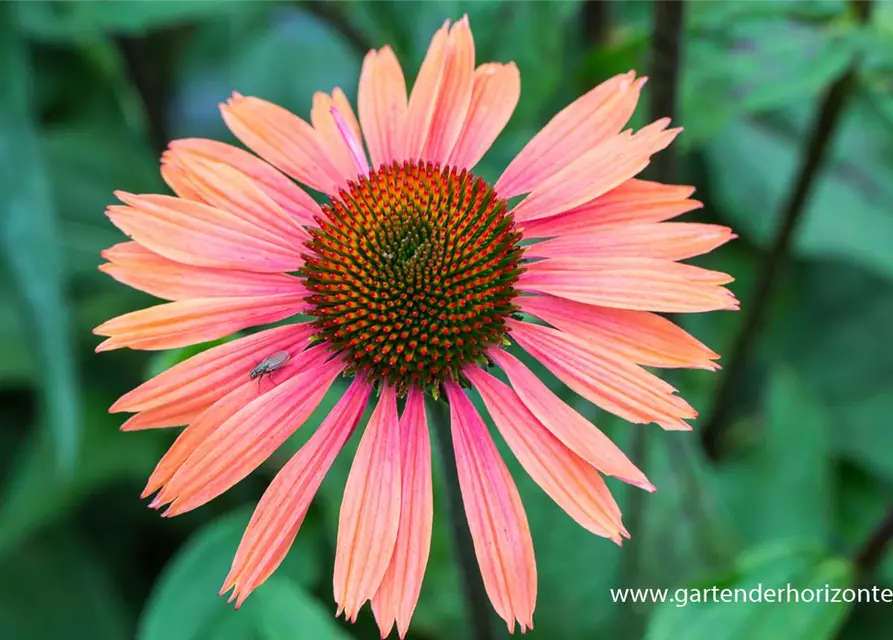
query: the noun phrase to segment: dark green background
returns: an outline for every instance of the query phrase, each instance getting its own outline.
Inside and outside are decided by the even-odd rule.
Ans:
[[[107,319],[153,302],[97,272],[100,250],[123,239],[102,214],[114,191],[167,192],[158,173],[159,153],[169,138],[202,136],[231,140],[216,109],[233,91],[260,96],[307,116],[313,91],[340,86],[354,99],[362,56],[367,46],[393,45],[411,81],[436,26],[469,12],[479,61],[516,61],[522,73],[522,97],[511,123],[478,170],[490,180],[557,110],[608,76],[633,68],[646,73],[652,34],[651,2],[611,2],[597,29],[591,17],[600,12],[579,2],[462,2],[303,4],[299,2],[36,2],[0,4],[0,248],[0,639],[278,640],[379,637],[367,609],[354,627],[334,621],[331,582],[335,528],[350,452],[343,454],[323,486],[286,565],[236,613],[216,596],[252,507],[288,450],[212,504],[174,520],[163,520],[137,497],[150,471],[174,435],[173,430],[123,434],[106,408],[121,394],[184,355],[127,351],[95,354],[92,328]],[[608,587],[751,586],[893,585],[893,562],[877,562],[858,575],[852,562],[893,502],[893,22],[893,3],[878,2],[871,23],[860,27],[849,4],[830,2],[689,2],[682,42],[679,171],[707,206],[688,218],[732,225],[742,237],[699,262],[735,275],[732,287],[746,310],[756,275],[770,247],[817,108],[828,86],[851,65],[856,71],[842,119],[835,125],[787,262],[775,275],[767,317],[733,396],[718,462],[706,459],[697,435],[624,424],[563,393],[630,452],[634,432],[648,429],[645,455],[638,460],[659,490],[630,506],[627,488],[612,482],[634,539],[622,549],[575,526],[507,457],[525,500],[537,554],[540,594],[532,637],[546,639],[890,638],[893,604],[624,606],[611,603]],[[410,639],[465,638],[463,607],[437,486],[434,545]],[[727,354],[744,312],[684,317],[685,326],[716,350]],[[699,371],[670,376],[696,408],[706,413],[720,375]],[[308,424],[288,446],[293,451],[313,429]],[[646,122],[644,103],[634,124]]]

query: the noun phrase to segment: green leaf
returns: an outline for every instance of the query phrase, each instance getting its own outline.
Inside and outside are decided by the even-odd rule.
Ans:
[[[289,630],[305,627],[314,631],[307,638],[343,638],[333,617],[305,594],[301,587],[313,587],[320,577],[320,567],[315,549],[317,543],[312,518],[305,522],[293,548],[274,578],[260,587],[238,611],[222,597],[218,595],[250,516],[250,510],[245,509],[230,514],[210,524],[194,535],[165,568],[149,599],[140,621],[138,640],[217,640],[249,637],[276,640]]]
[[[103,33],[140,34],[151,29],[175,26],[195,21],[241,13],[252,9],[253,2],[239,1],[221,3],[213,2],[107,2],[103,0],[88,0],[79,2],[64,3],[41,1],[23,3],[21,8],[22,22],[29,35],[50,40],[80,40]]]
[[[893,218],[889,214],[889,202],[893,201],[893,183],[888,179],[893,142],[875,133],[883,126],[865,105],[854,105],[837,134],[832,152],[819,172],[793,246],[794,252],[801,257],[834,258],[865,267],[893,279]],[[797,133],[810,119],[797,110],[784,115],[784,120],[752,119],[734,122],[710,140],[706,147],[714,189],[715,204],[738,232],[763,246],[768,246],[777,232],[780,211],[796,171],[805,142]]]
[[[755,638],[770,640],[786,640],[790,638],[832,639],[844,621],[851,607],[844,603],[816,601],[816,597],[829,599],[824,587],[844,589],[854,585],[853,568],[847,561],[827,555],[824,551],[814,547],[790,544],[757,549],[742,556],[732,572],[724,575],[707,576],[696,584],[682,585],[680,590],[672,590],[667,594],[671,599],[657,607],[649,623],[646,640],[698,640],[704,638],[715,640],[748,640]],[[811,589],[812,602],[800,601],[785,602],[789,586],[802,599],[801,590]],[[767,589],[779,590],[772,603],[763,596]],[[765,601],[745,601],[760,596]]]
[[[126,640],[133,637],[125,613],[124,601],[101,562],[101,557],[85,545],[70,537],[57,535],[48,539],[22,545],[15,555],[0,562],[0,573],[5,577],[0,586],[0,637],[11,640],[55,640],[62,638],[80,637],[92,640]]]
[[[55,221],[49,197],[49,187],[28,103],[28,83],[32,73],[24,44],[20,39],[12,18],[13,4],[0,7],[0,72],[7,95],[0,103],[0,191],[4,196],[3,213],[0,222],[0,240],[6,265],[12,277],[30,335],[33,357],[40,374],[46,423],[54,435],[57,463],[63,469],[72,470],[76,461],[79,438],[79,403],[69,328],[69,320],[58,259],[59,251]]]

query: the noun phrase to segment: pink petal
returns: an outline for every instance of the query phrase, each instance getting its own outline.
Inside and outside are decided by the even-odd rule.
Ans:
[[[121,425],[120,430],[125,431],[135,431],[149,429],[175,427],[187,425],[196,420],[207,407],[198,405],[192,406],[185,404],[183,405],[166,405],[137,413],[132,416]]]
[[[199,139],[182,139],[170,142],[170,152],[177,154],[178,158],[195,157],[229,165],[254,180],[256,185],[260,188],[284,210],[290,214],[301,224],[313,224],[313,217],[321,214],[321,210],[317,202],[293,182],[273,167],[254,155],[237,147],[213,140]]]
[[[521,626],[522,633],[533,626],[532,618],[537,592],[535,558],[527,518],[516,487],[489,434],[479,415],[460,387],[449,380],[445,385],[450,407],[451,429],[461,492],[478,562],[481,569],[485,589],[495,610],[506,622],[512,634],[516,619]]]
[[[264,273],[226,269],[192,266],[173,261],[154,253],[135,242],[119,243],[101,253],[111,263],[100,265],[99,270],[109,275],[118,281],[136,289],[167,300],[181,300],[191,298],[259,296],[295,293],[302,293],[304,289],[299,279],[282,273]]]
[[[355,379],[338,403],[310,439],[282,468],[273,480],[261,499],[244,534],[221,593],[233,588],[232,598],[236,599],[236,607],[240,606],[252,591],[269,577],[284,559],[300,528],[315,494],[336,457],[352,434],[362,416],[371,387],[361,379]]]
[[[151,475],[141,497],[147,497],[167,483],[201,445],[210,439],[216,431],[234,415],[249,404],[269,394],[278,387],[246,380],[241,385],[219,399],[202,412],[178,437],[171,447],[162,458]],[[318,345],[305,351],[291,359],[286,365],[276,372],[276,379],[280,384],[303,372],[311,370],[323,364],[330,354],[322,346]],[[160,506],[161,501],[158,496],[151,506],[155,507]]]
[[[504,64],[488,63],[480,66],[475,70],[471,102],[460,134],[447,162],[450,166],[469,169],[473,168],[491,146],[510,119],[520,97],[520,76],[517,66],[513,63]]]
[[[343,610],[348,619],[354,622],[362,604],[374,596],[380,585],[393,555],[400,521],[401,505],[401,444],[395,392],[392,387],[384,386],[379,402],[370,419],[357,451],[346,485],[340,515],[333,581],[335,599],[338,605],[338,616]]]
[[[284,272],[297,270],[302,264],[301,245],[295,245],[231,213],[192,201],[161,195],[133,195],[117,191],[116,196],[131,206],[110,206],[106,213],[113,223],[127,235],[155,253],[174,261],[195,266],[237,269],[262,272]]]
[[[732,280],[728,275],[670,261],[650,258],[620,258],[586,259],[555,258],[527,265],[527,270],[522,273],[516,286],[519,290],[548,294],[588,304],[619,308],[665,312],[696,312],[738,308],[738,302],[730,291],[720,286]]]
[[[511,450],[534,481],[564,510],[583,527],[596,534],[613,540],[619,544],[627,533],[622,524],[620,510],[597,470],[563,444],[536,419],[510,387],[476,367],[469,367],[465,373],[480,393],[494,422]]]
[[[249,372],[264,358],[283,350],[297,357],[308,342],[313,330],[309,322],[272,328],[211,348],[175,365],[119,398],[110,408],[109,412],[132,411],[144,411],[168,405],[206,407],[247,381]]]
[[[356,180],[358,175],[358,169],[355,163],[354,154],[348,141],[340,129],[332,111],[333,107],[340,114],[341,110],[336,107],[333,98],[322,92],[315,92],[313,99],[313,106],[311,112],[311,121],[320,138],[327,149],[332,160],[339,170],[342,176],[341,186],[345,186],[348,180]],[[349,135],[361,146],[361,138],[356,138],[354,132],[350,130]],[[362,162],[366,162],[365,157],[360,150]],[[346,126],[347,122],[342,114],[342,120]],[[351,109],[348,117],[353,118]],[[365,171],[368,175],[368,165]],[[350,108],[349,103],[346,108]]]
[[[307,308],[303,293],[271,296],[224,298],[206,298],[182,300],[159,305],[126,314],[112,319],[95,328],[93,333],[110,337],[98,346],[95,351],[103,351],[125,347],[144,350],[159,350],[176,348],[218,339],[246,328],[276,322],[301,312]]]
[[[235,94],[221,109],[226,124],[239,140],[267,161],[287,174],[312,188],[327,194],[335,194],[343,179],[342,174],[329,156],[328,149],[311,125],[282,107],[254,97],[245,97]]]
[[[569,210],[608,192],[641,172],[650,162],[651,156],[669,145],[682,129],[665,130],[670,120],[664,119],[651,124],[631,136],[629,131],[611,137],[578,158],[567,158],[568,164],[545,180],[535,185],[532,191],[514,210],[515,218],[520,222],[547,217]]]
[[[649,312],[607,308],[583,304],[550,296],[525,296],[517,299],[524,312],[534,315],[579,339],[609,350],[616,355],[641,365],[661,367],[690,367],[714,370],[720,368],[713,360],[720,358],[717,354],[666,318]]]
[[[697,412],[681,398],[675,395],[675,389],[666,382],[637,365],[617,357],[609,351],[596,348],[590,343],[579,341],[568,334],[546,327],[512,320],[508,322],[511,335],[522,347],[541,362],[570,388],[594,404],[633,423],[656,422],[666,429],[690,430],[690,426],[682,420],[696,418]]]
[[[449,20],[434,35],[417,77],[408,103],[403,133],[402,153],[398,154],[398,159],[414,161],[421,159],[434,115],[448,53]]]
[[[450,28],[447,46],[447,53],[436,104],[421,159],[440,164],[445,164],[451,153],[461,132],[471,101],[473,84],[475,56],[474,43],[467,15]]]
[[[527,238],[594,233],[606,225],[625,223],[639,223],[660,222],[701,207],[702,203],[688,198],[694,191],[694,187],[668,185],[640,180],[633,178],[602,195],[562,213],[545,218],[530,220],[520,224]]]
[[[281,207],[260,187],[254,178],[225,163],[215,161],[193,154],[170,149],[162,157],[162,176],[180,197],[196,201],[227,212],[248,222],[276,237],[280,237],[295,245],[303,244],[310,237],[296,218]]]
[[[400,421],[401,463],[402,482],[400,523],[394,552],[387,571],[371,603],[374,614],[383,638],[389,634],[395,619],[400,637],[405,637],[413,613],[417,603],[429,555],[432,531],[433,509],[433,494],[430,443],[422,393],[413,387],[408,394],[404,411]]]
[[[405,79],[399,63],[390,47],[385,47],[377,51],[370,51],[364,61],[360,80],[358,98],[358,109],[363,132],[372,162],[372,166],[376,168],[403,159],[403,126],[407,108],[407,96]]]
[[[672,260],[683,260],[707,253],[736,237],[728,227],[718,225],[695,223],[664,222],[660,223],[606,225],[589,234],[572,234],[538,243],[527,248],[524,257],[576,257],[587,258],[595,256],[602,257],[642,257]]]
[[[487,353],[505,372],[515,392],[526,407],[544,427],[570,450],[589,464],[603,473],[649,491],[655,490],[644,475],[610,439],[594,425],[555,395],[539,378],[516,358],[503,349],[492,348]]]
[[[511,163],[496,183],[495,189],[503,199],[529,192],[577,159],[618,133],[627,122],[635,109],[644,78],[635,81],[633,71],[612,78],[599,85],[561,111],[527,144]]]
[[[317,407],[335,378],[345,368],[342,362],[335,360],[301,372],[287,380],[278,382],[274,389],[251,401],[230,417],[199,444],[163,487],[156,498],[155,505],[172,503],[165,515],[172,516],[181,514],[196,508],[217,497],[243,479],[259,466],[301,426]]]

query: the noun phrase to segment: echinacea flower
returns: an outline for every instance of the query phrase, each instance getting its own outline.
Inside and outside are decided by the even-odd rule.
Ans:
[[[679,132],[662,119],[635,132],[624,131],[645,80],[632,72],[609,79],[562,110],[528,143],[492,186],[471,172],[508,121],[520,96],[520,75],[514,63],[475,65],[474,44],[467,17],[436,32],[409,98],[400,65],[389,47],[371,51],[364,60],[358,92],[358,119],[341,89],[314,95],[310,123],[262,99],[234,95],[221,109],[234,135],[256,154],[212,140],[190,139],[173,142],[163,156],[162,174],[177,196],[116,194],[125,204],[107,209],[110,220],[133,240],[107,249],[102,270],[121,282],[171,302],[114,318],[95,330],[109,338],[98,347],[160,350],[207,342],[265,323],[278,325],[216,346],[172,367],[119,399],[110,410],[136,413],[121,428],[131,430],[187,425],[150,477],[144,495],[172,516],[200,507],[249,475],[306,421],[339,375],[351,379],[347,391],[311,438],[277,474],[254,512],[223,587],[239,604],[272,573],[284,558],[330,465],[360,422],[368,401],[375,403],[350,471],[341,508],[334,573],[334,594],[339,610],[352,620],[367,600],[385,637],[395,624],[403,637],[418,599],[429,551],[433,512],[430,446],[424,396],[431,393],[447,399],[461,492],[487,594],[510,630],[531,628],[537,588],[533,544],[518,492],[469,393],[475,389],[508,446],[531,477],[582,527],[619,543],[627,534],[603,475],[652,491],[649,480],[604,434],[559,398],[505,346],[514,342],[582,397],[628,421],[684,430],[697,412],[645,366],[717,369],[715,353],[656,312],[698,312],[737,308],[727,275],[678,262],[710,251],[734,237],[728,227],[666,221],[700,206],[689,187],[664,185],[634,178]],[[297,182],[327,196],[320,206]]]

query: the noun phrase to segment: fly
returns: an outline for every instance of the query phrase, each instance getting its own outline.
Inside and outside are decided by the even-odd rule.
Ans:
[[[258,379],[258,389],[260,389],[260,382],[264,375],[272,378],[272,374],[283,366],[290,358],[290,354],[286,351],[278,351],[270,356],[266,357],[256,366],[250,371],[249,376],[250,380]]]

